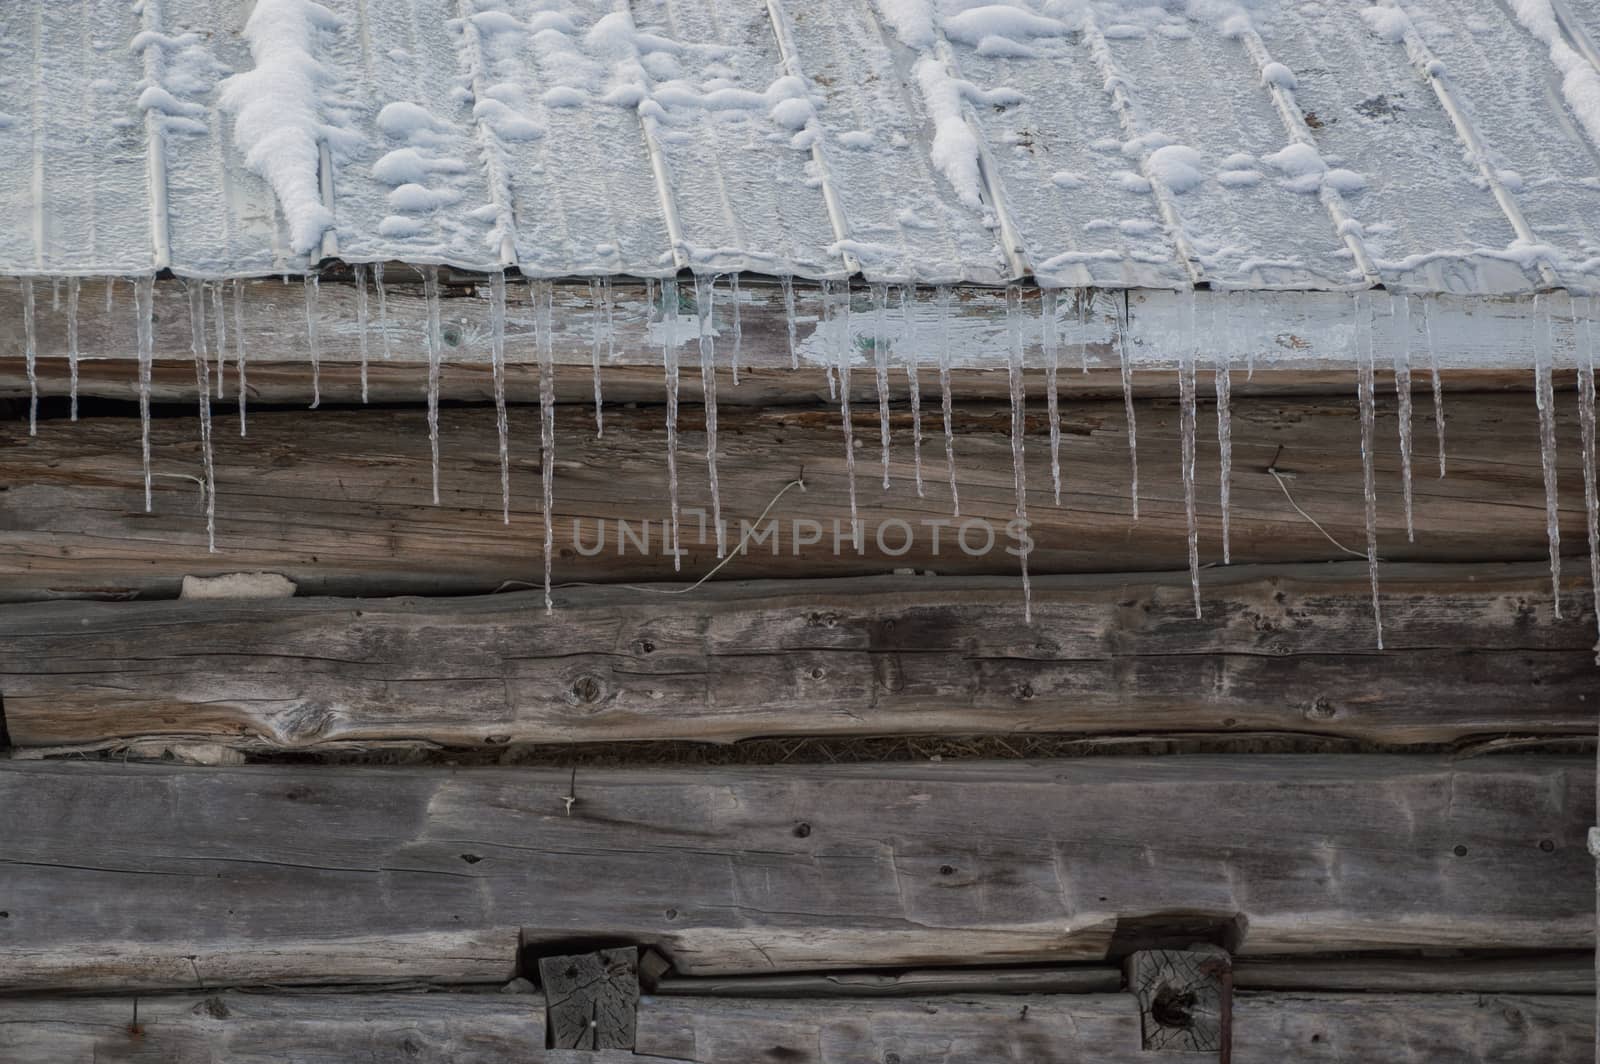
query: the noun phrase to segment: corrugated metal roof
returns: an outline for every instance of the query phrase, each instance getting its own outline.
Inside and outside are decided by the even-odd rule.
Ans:
[[[11,0],[0,12],[0,273],[124,275],[161,269],[209,277],[305,272],[324,259],[428,263],[547,276],[736,271],[903,282],[995,284],[1032,275],[1045,285],[1337,289],[1372,285],[1485,294],[1596,284],[1600,260],[1600,14],[1570,0],[1401,0],[1138,5],[1117,0],[1050,0],[993,5],[925,0],[454,0],[141,0]]]

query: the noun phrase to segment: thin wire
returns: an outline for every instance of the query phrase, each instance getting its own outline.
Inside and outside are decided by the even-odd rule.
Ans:
[[[1317,529],[1329,542],[1342,551],[1355,557],[1367,560],[1367,554],[1347,548],[1328,533],[1326,529],[1298,505],[1292,496],[1283,478],[1273,466],[1266,469],[1274,478],[1293,509]]]

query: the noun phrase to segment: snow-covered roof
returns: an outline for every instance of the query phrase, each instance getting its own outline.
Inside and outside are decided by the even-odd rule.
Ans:
[[[987,285],[1030,276],[1049,286],[1343,289],[1374,285],[1480,294],[1595,285],[1600,264],[1600,10],[1591,0],[1346,0],[1025,0],[989,5],[962,0],[417,0],[395,3],[354,0],[7,0],[0,20],[0,273],[44,275],[173,272],[208,277],[304,272],[323,260],[418,262],[546,276],[702,271]]]

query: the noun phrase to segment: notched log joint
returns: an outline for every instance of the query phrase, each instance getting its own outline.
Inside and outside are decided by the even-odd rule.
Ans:
[[[1140,1012],[1142,1048],[1147,1051],[1168,1052],[1216,1052],[1220,1064],[1229,1064],[1231,1044],[1231,958],[1227,951],[1215,946],[1203,945],[1184,950],[1159,949],[1132,953],[1126,967],[1129,990],[1135,994]]]
[[[622,947],[582,954],[541,957],[536,964],[546,1000],[547,1027],[546,1048],[597,1050],[634,1048],[639,994],[639,959],[636,947]]]

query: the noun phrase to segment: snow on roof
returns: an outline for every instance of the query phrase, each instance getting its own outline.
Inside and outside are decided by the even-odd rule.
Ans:
[[[1371,8],[1349,0],[1019,0],[991,5],[962,0],[421,0],[400,4],[300,0],[10,0],[0,11],[0,274],[43,275],[172,272],[209,278],[307,271],[323,260],[417,262],[545,276],[734,272],[900,282],[993,284],[1031,276],[1047,286],[1345,289],[1373,286],[1479,294],[1594,286],[1600,269],[1600,8],[1584,0],[1387,0]]]

